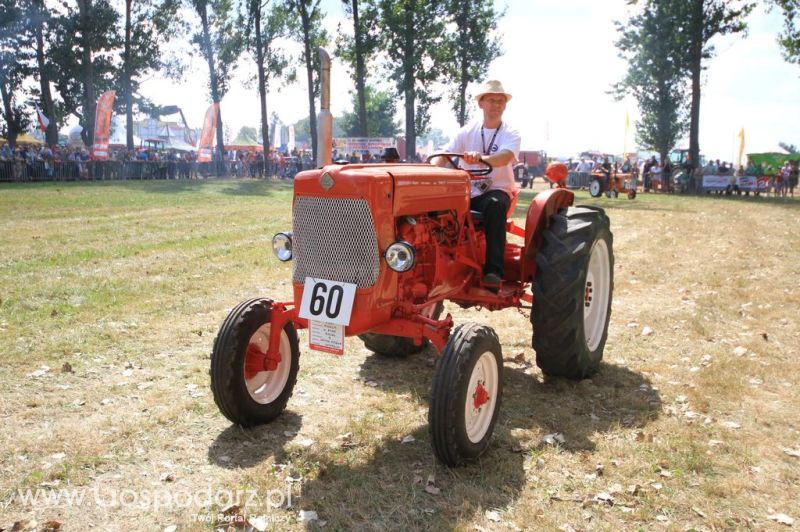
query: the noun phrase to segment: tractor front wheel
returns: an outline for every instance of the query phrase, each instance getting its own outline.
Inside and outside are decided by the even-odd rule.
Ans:
[[[604,190],[604,185],[602,181],[598,179],[593,179],[590,184],[589,191],[591,196],[596,198],[601,196]]]
[[[214,342],[210,368],[211,386],[215,402],[224,416],[234,423],[247,427],[268,423],[277,417],[285,408],[295,384],[299,367],[299,344],[296,332],[291,322],[286,324],[280,334],[279,357],[269,357],[268,350],[271,329],[272,301],[265,299],[252,299],[242,303],[231,311],[224,322]]]
[[[487,449],[497,418],[501,401],[503,372],[502,351],[498,338],[490,327],[476,324],[465,324],[458,327],[449,338],[442,356],[438,361],[434,378],[429,415],[429,427],[434,452],[440,461],[451,467],[474,461]]]
[[[602,209],[587,207],[570,207],[553,216],[550,225],[543,233],[542,245],[537,256],[537,270],[534,285],[534,300],[531,318],[533,329],[533,342],[537,364],[545,374],[576,379],[586,378],[598,370],[607,338],[612,302],[614,260],[609,220]]]

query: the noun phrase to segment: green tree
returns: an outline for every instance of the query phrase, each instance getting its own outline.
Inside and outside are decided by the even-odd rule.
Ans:
[[[660,1],[645,4],[641,12],[624,23],[615,22],[619,35],[616,45],[620,56],[629,67],[623,79],[613,86],[613,92],[618,99],[630,94],[636,99],[642,118],[636,125],[637,139],[640,145],[658,152],[663,162],[679,138],[687,131],[689,97],[686,78],[686,64],[682,56],[681,13],[671,8],[669,2]]]
[[[366,102],[365,110],[368,118],[366,135],[363,134],[358,115],[355,111],[358,107],[359,95],[351,90],[354,112],[344,114],[340,122],[345,137],[393,137],[400,132],[400,123],[395,120],[396,110],[396,103],[392,96],[386,92],[377,90],[367,85],[365,92]]]
[[[26,24],[26,17],[23,9],[14,0],[1,0],[0,5],[0,99],[2,103],[3,133],[10,145],[15,145],[17,136],[24,131],[28,123],[27,115],[28,111],[22,101],[25,94],[23,85],[26,77],[30,75],[33,58],[31,40],[25,30]]]
[[[491,62],[502,53],[496,32],[498,19],[503,15],[496,11],[493,0],[448,0],[447,5],[448,18],[455,24],[455,33],[447,40],[445,57],[451,58],[446,63],[446,72],[453,85],[448,94],[459,125],[463,126],[469,118],[467,86],[484,78]]]
[[[208,67],[209,77],[209,91],[212,103],[219,103],[228,91],[234,68],[242,50],[243,42],[243,34],[236,29],[243,25],[242,19],[236,20],[231,0],[189,0],[191,5],[200,18],[200,28],[192,37],[192,42],[205,59]],[[217,150],[217,159],[222,161],[224,146],[224,127],[220,108],[216,132]]]
[[[788,153],[792,154],[796,153],[800,153],[798,149],[797,145],[785,142],[780,142],[778,143],[780,147],[780,148],[787,152]]]
[[[308,88],[309,112],[309,124],[313,157],[316,161],[318,148],[317,143],[317,130],[315,97],[319,92],[319,75],[315,78],[314,73],[320,71],[317,47],[325,46],[328,41],[328,36],[322,25],[324,14],[320,8],[320,0],[288,0],[288,4],[299,21],[299,25],[295,26],[294,34],[299,42],[302,43],[302,60],[306,67],[306,73]]]
[[[288,83],[295,80],[295,69],[290,66],[292,62],[290,56],[278,46],[277,41],[287,36],[289,31],[289,12],[285,4],[275,4],[270,10],[265,9],[270,0],[247,0],[247,15],[248,21],[245,37],[246,46],[254,57],[260,102],[261,138],[264,154],[268,154],[270,144],[267,105],[267,95],[270,83],[272,78],[282,79]]]
[[[784,30],[779,36],[778,41],[783,51],[785,60],[793,63],[800,64],[800,21],[800,0],[772,0],[772,2],[780,8],[784,15]]]
[[[356,85],[356,97],[355,114],[357,121],[353,136],[362,137],[368,136],[367,71],[368,63],[378,49],[380,44],[378,29],[378,23],[379,13],[376,0],[342,0],[345,13],[352,19],[353,27],[353,36],[340,31],[337,46],[336,53],[351,69],[351,76]]]
[[[50,86],[50,81],[53,77],[53,69],[49,55],[48,45],[53,40],[49,37],[53,27],[54,17],[50,10],[46,9],[43,0],[28,0],[21,2],[29,15],[27,31],[33,35],[35,47],[36,65],[33,75],[39,82],[39,96],[42,111],[50,120],[45,132],[45,140],[48,145],[56,145],[58,141],[58,127],[59,119]]]
[[[740,33],[746,30],[745,19],[754,7],[756,3],[746,0],[648,0],[648,3],[658,4],[665,3],[684,21],[684,49],[687,53],[688,66],[691,77],[690,138],[690,155],[692,163],[697,165],[699,160],[699,125],[701,90],[701,75],[704,61],[714,56],[715,51],[710,42],[714,36]]]
[[[405,115],[405,137],[409,160],[416,159],[415,149],[417,135],[427,132],[430,119],[430,106],[442,98],[432,93],[432,85],[442,77],[445,27],[445,16],[444,3],[437,0],[380,0],[381,15],[380,28],[384,40],[383,47],[388,55],[387,69],[390,78],[395,84],[397,95],[404,99]]]
[[[82,127],[81,137],[86,145],[92,145],[94,137],[95,112],[98,96],[108,90],[115,88],[119,69],[113,58],[121,43],[117,25],[119,17],[107,0],[77,0],[77,8],[65,3],[65,13],[57,19],[50,54],[53,70],[53,80],[57,90],[63,101],[63,113],[77,116]]]
[[[169,72],[171,63],[164,52],[166,43],[186,30],[186,26],[177,15],[180,5],[179,0],[125,0],[124,37],[121,59],[122,63],[120,84],[121,100],[124,106],[126,117],[126,141],[128,149],[133,149],[133,112],[134,98],[143,77],[151,75],[154,71]]]

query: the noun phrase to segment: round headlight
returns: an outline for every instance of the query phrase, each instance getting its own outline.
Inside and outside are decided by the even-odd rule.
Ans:
[[[415,266],[415,248],[406,242],[394,242],[386,251],[384,257],[389,267],[395,271],[400,272],[404,272],[409,270]]]
[[[274,235],[272,242],[273,250],[277,258],[282,261],[288,261],[292,259],[292,233],[285,233],[281,232]]]

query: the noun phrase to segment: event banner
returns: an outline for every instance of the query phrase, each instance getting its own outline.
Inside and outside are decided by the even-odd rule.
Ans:
[[[111,90],[102,94],[97,103],[95,115],[94,135],[91,158],[97,160],[104,160],[109,158],[109,148],[108,148],[110,133],[111,116],[116,95],[115,91]]]
[[[206,113],[198,147],[198,151],[197,162],[208,162],[212,160],[213,156],[213,147],[214,137],[218,121],[219,107],[219,103],[213,103],[208,109]]]
[[[390,147],[395,146],[395,142],[393,138],[333,138],[333,147],[343,155],[346,153],[369,151],[373,153],[378,153],[386,147]]]
[[[735,184],[738,190],[749,191],[763,191],[767,190],[769,183],[769,177],[743,176],[735,177]],[[730,175],[725,176],[715,175],[705,175],[703,178],[703,183],[702,185],[705,190],[725,190],[729,187],[734,184]]]

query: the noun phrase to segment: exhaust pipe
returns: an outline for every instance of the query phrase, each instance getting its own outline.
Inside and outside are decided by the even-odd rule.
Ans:
[[[317,166],[321,168],[332,163],[332,151],[333,147],[332,130],[332,122],[333,118],[330,109],[330,76],[331,60],[327,51],[323,48],[319,47],[318,52],[321,70],[321,95],[320,110],[317,117],[317,145],[318,149],[317,158]]]

